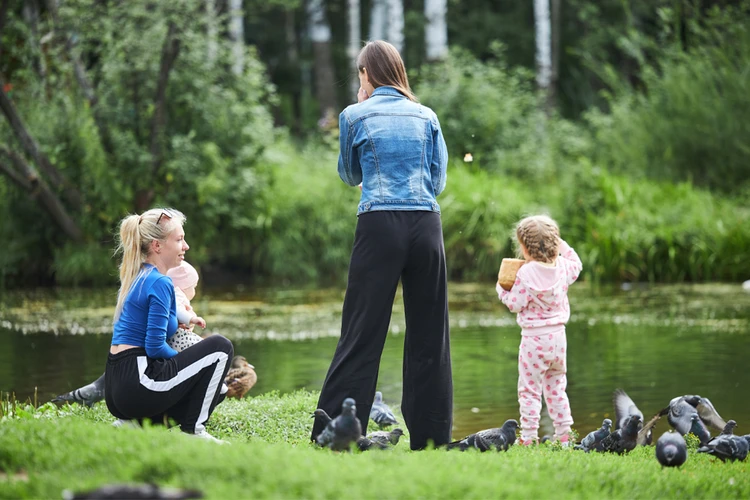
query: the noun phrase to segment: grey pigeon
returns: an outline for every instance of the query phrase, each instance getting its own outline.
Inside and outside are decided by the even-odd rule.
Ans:
[[[52,401],[55,402],[63,402],[61,401],[76,402],[85,405],[89,407],[105,398],[105,374],[103,374],[97,379],[91,383],[82,387],[64,394],[56,396]]]
[[[390,431],[377,431],[369,434],[365,437],[360,438],[357,442],[359,449],[363,451],[371,449],[385,449],[390,448],[396,445],[403,434],[404,434],[401,428],[396,428]]]
[[[687,446],[685,440],[679,433],[668,431],[663,434],[658,440],[655,447],[655,451],[656,457],[660,464],[665,467],[680,466],[687,460]]]
[[[699,439],[701,445],[705,445],[707,443],[711,440],[711,436],[708,430],[701,420],[698,414],[694,412],[690,417],[691,426],[688,431]]]
[[[734,430],[737,426],[736,421],[732,420],[729,420],[720,434],[723,435],[732,435],[734,434]]]
[[[727,434],[720,434],[698,449],[698,453],[708,453],[724,461],[728,460],[733,461],[737,460],[742,461],[747,457],[750,445],[744,437]]]
[[[643,422],[639,415],[631,415],[622,428],[616,430],[603,439],[596,451],[609,452],[620,454],[630,451],[636,447],[637,443],[639,425]]]
[[[630,397],[621,389],[616,389],[613,395],[613,402],[615,410],[615,430],[623,428],[629,420],[630,416],[635,415],[640,416],[640,422],[638,426],[638,432],[644,428],[643,424],[644,418],[643,414]],[[650,428],[639,433],[636,439],[638,444],[643,445],[651,444],[652,440],[652,433]]]
[[[377,391],[375,394],[375,399],[371,408],[370,414],[370,418],[378,424],[382,428],[397,424],[399,424],[395,416],[390,408],[383,400],[381,391]]]
[[[316,440],[318,444],[336,451],[345,451],[349,450],[352,443],[356,443],[362,436],[362,430],[360,421],[356,416],[356,404],[354,399],[350,398],[346,398],[342,404],[342,413],[334,419],[330,420],[322,432],[317,436]]]
[[[726,426],[726,422],[720,416],[713,405],[708,398],[704,398],[698,395],[686,395],[673,398],[670,402],[668,406],[659,411],[649,422],[644,425],[644,429],[651,429],[662,416],[667,415],[670,425],[683,436],[691,431],[691,427],[694,425],[691,418],[693,414],[697,412],[701,420],[701,424],[705,430],[700,431],[700,434],[708,434],[708,430],[705,426],[711,426],[721,431]]]
[[[119,484],[114,484],[110,485],[106,485],[96,489],[84,492],[72,492],[69,490],[64,490],[62,495],[65,500],[92,499],[189,499],[203,498],[204,496],[202,492],[198,490],[187,490],[172,488],[162,488],[155,484],[143,484],[139,485]]]
[[[602,440],[608,436],[611,432],[612,421],[606,417],[602,422],[602,426],[601,428],[591,432],[585,437],[583,439],[580,444],[575,446],[574,449],[583,450],[586,452],[600,448]]]
[[[510,419],[505,422],[501,428],[494,428],[482,430],[466,437],[461,440],[452,442],[447,445],[447,449],[458,449],[463,452],[468,449],[475,448],[483,452],[487,451],[494,448],[498,451],[507,451],[509,447],[513,445],[516,439],[516,431],[519,426],[517,420]]]
[[[332,418],[329,416],[325,410],[319,408],[314,411],[314,412],[312,416],[323,423],[324,427],[330,422],[331,422]]]

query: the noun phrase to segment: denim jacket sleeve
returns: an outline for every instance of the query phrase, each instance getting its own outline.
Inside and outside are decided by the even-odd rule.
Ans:
[[[346,110],[340,112],[339,121],[339,129],[340,151],[338,162],[338,173],[343,182],[351,186],[356,186],[362,182],[362,172],[358,154],[354,149],[354,132],[353,128],[349,122]]]
[[[435,115],[432,125],[433,129],[432,134],[433,150],[430,168],[431,177],[436,196],[442,193],[446,186],[447,178],[448,153],[446,144],[443,136],[439,122]]]

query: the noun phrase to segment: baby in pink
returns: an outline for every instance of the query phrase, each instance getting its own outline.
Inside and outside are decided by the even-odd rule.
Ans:
[[[167,339],[168,345],[179,352],[201,341],[202,338],[193,332],[194,326],[198,325],[205,329],[206,323],[202,317],[198,316],[192,307],[190,301],[194,298],[199,277],[195,268],[186,261],[182,261],[180,266],[168,270],[167,274],[172,280],[174,287],[179,327],[177,331]]]
[[[526,445],[538,442],[538,429],[543,396],[555,429],[555,438],[562,443],[567,443],[573,421],[566,391],[567,379],[566,351],[567,347],[565,326],[570,316],[567,293],[569,285],[576,281],[582,269],[582,264],[578,255],[559,235],[559,229],[555,221],[546,216],[531,216],[520,221],[516,230],[516,235],[526,262],[519,270],[511,290],[506,292],[498,283],[496,289],[500,299],[512,313],[517,313],[517,322],[522,329],[519,356],[518,396],[521,418],[521,443]]]

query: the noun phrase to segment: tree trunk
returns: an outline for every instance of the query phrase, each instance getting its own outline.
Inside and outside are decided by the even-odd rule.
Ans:
[[[0,77],[0,109],[5,116],[23,149],[34,161],[48,177],[54,188],[62,190],[67,201],[75,208],[79,208],[82,204],[81,196],[78,190],[72,186],[68,180],[54,167],[46,156],[42,152],[39,146],[35,140],[30,134],[12,102],[4,92],[5,82],[1,75]]]
[[[324,0],[308,0],[307,5],[308,18],[310,29],[310,35],[313,51],[316,94],[320,108],[321,119],[327,120],[333,112],[334,116],[337,107],[336,102],[334,82],[335,81],[331,50],[331,31],[326,16]]]
[[[26,162],[21,156],[0,145],[0,153],[12,162],[14,168],[0,161],[0,172],[4,173],[19,186],[30,194],[52,218],[61,230],[73,241],[79,243],[83,241],[83,235],[79,227],[69,215],[58,197],[52,192],[47,184],[38,174],[31,165]]]
[[[369,40],[381,40],[385,39],[385,28],[387,17],[387,5],[386,0],[372,0],[369,33]]]
[[[216,61],[218,52],[218,34],[217,21],[216,0],[204,0],[205,4],[206,27],[207,31],[207,60],[209,67],[213,67]]]
[[[553,110],[557,108],[557,101],[559,74],[560,50],[561,14],[561,0],[551,0],[551,67],[550,82],[547,101],[549,110]]]
[[[230,0],[229,13],[230,18],[229,25],[229,33],[230,37],[233,41],[232,53],[233,59],[232,70],[234,74],[239,75],[244,71],[244,58],[245,52],[244,29],[244,24],[242,0]]]
[[[536,49],[537,83],[547,99],[551,78],[551,26],[549,0],[534,0]]]
[[[43,54],[40,49],[38,29],[39,13],[39,8],[37,0],[25,0],[23,3],[22,13],[24,20],[28,27],[29,33],[28,42],[32,49],[33,61],[35,68],[41,80],[45,81],[46,75],[46,63]]]
[[[290,67],[298,69],[299,73],[300,83],[303,79],[302,70],[300,63],[298,47],[298,39],[295,24],[295,10],[288,7],[285,10],[285,33],[287,52],[287,57]],[[302,111],[301,101],[302,97],[299,85],[293,85],[291,92],[291,101],[293,120],[291,126],[292,131],[296,134],[301,133]]]
[[[435,61],[443,59],[447,53],[448,49],[447,40],[447,25],[446,21],[447,5],[446,0],[425,0],[424,8],[424,12],[426,20],[425,31],[425,35],[426,57],[428,61]]]
[[[162,48],[159,73],[154,101],[154,110],[151,122],[151,140],[150,151],[152,163],[152,174],[149,187],[139,191],[136,195],[136,210],[140,212],[148,208],[153,201],[154,195],[153,185],[158,182],[158,178],[163,161],[163,136],[168,118],[167,111],[166,92],[171,71],[180,51],[180,41],[177,34],[177,29],[174,23],[169,22],[166,36]]]
[[[403,0],[387,0],[387,17],[388,21],[387,32],[387,39],[400,53],[403,49],[404,45],[404,17]]]
[[[357,100],[357,93],[359,88],[358,69],[356,66],[356,58],[360,50],[361,36],[360,5],[359,0],[348,0],[349,7],[348,11],[349,39],[347,53],[349,57],[349,63],[352,70],[350,77],[350,92],[354,102]]]

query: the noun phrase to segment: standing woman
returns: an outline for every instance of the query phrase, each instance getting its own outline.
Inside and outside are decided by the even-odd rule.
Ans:
[[[342,317],[342,333],[322,389],[318,406],[334,417],[341,412],[342,401],[348,397],[355,398],[358,416],[365,434],[377,383],[379,365],[388,329],[398,281],[402,281],[406,326],[403,371],[403,388],[401,409],[410,432],[411,449],[423,449],[430,441],[437,446],[450,442],[452,421],[452,380],[449,337],[446,266],[439,204],[436,199],[446,185],[447,150],[437,117],[431,109],[419,104],[411,91],[403,62],[396,48],[383,40],[366,43],[357,60],[360,84],[357,103],[346,108],[339,116],[340,137],[339,176],[350,186],[361,184],[362,191]],[[323,423],[316,421],[312,433],[313,440],[323,430]]]
[[[181,212],[170,209],[152,209],[140,215],[129,215],[121,221],[119,248],[123,255],[120,270],[120,288],[115,312],[113,337],[105,373],[105,399],[110,412],[121,420],[138,420],[148,418],[155,422],[170,418],[178,422],[183,432],[212,440],[220,441],[206,432],[204,425],[222,398],[222,385],[233,355],[233,346],[229,340],[219,335],[213,335],[179,353],[167,345],[166,337],[177,330],[176,302],[172,280],[166,276],[168,270],[179,266],[189,248],[183,229],[185,218]]]

